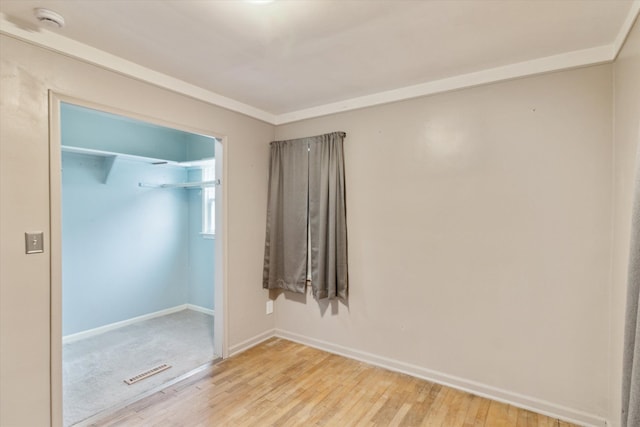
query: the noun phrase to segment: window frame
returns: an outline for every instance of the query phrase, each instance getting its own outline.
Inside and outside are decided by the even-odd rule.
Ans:
[[[203,186],[201,190],[202,212],[202,223],[200,234],[205,238],[211,239],[215,238],[215,185],[210,186]],[[210,164],[212,165],[203,166],[201,170],[202,182],[215,181],[215,164]]]

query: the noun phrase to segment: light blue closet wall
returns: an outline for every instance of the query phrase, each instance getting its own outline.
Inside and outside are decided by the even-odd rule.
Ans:
[[[63,152],[62,160],[63,304],[63,335],[71,334],[188,303],[213,309],[213,240],[206,240],[199,233],[201,209],[200,190],[145,188],[138,187],[138,182],[159,183],[185,182],[197,172],[174,166],[155,166],[147,163],[118,159],[105,184],[105,158],[91,155]],[[62,108],[62,144],[179,161],[213,156],[214,140],[64,104]]]
[[[62,102],[61,106],[62,128],[62,144],[70,146],[128,154],[175,161],[197,160],[214,157],[215,145],[212,138],[168,128],[112,114],[102,112]]]
[[[63,280],[63,335],[71,334],[186,303],[188,291],[184,284],[188,275],[188,198],[185,190],[144,189],[137,186],[139,181],[162,182],[180,182],[186,178],[186,171],[180,168],[159,167],[131,161],[122,161],[107,184],[103,184],[103,160],[98,157],[65,152],[62,163],[63,241],[62,256]]]

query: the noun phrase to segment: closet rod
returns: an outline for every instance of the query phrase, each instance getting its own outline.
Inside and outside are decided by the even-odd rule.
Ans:
[[[220,179],[215,180],[195,182],[180,183],[176,184],[156,184],[144,183],[140,182],[138,187],[155,188],[192,188],[215,187],[216,185],[220,185]]]

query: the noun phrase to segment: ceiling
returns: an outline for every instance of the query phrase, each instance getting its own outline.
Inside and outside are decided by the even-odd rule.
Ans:
[[[93,62],[273,123],[277,123],[494,81],[613,60],[640,9],[638,1],[613,0],[276,0],[269,3],[239,0],[158,0],[154,1],[82,0],[0,0],[0,31]],[[35,7],[45,7],[64,15],[67,24],[61,29],[40,29],[32,13]]]

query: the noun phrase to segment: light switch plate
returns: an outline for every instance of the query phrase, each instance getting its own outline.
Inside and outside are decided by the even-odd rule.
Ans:
[[[44,237],[43,232],[25,232],[25,240],[26,254],[40,253],[44,252]]]
[[[268,300],[266,303],[266,314],[272,314],[273,312],[273,300]]]

